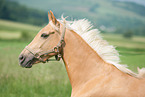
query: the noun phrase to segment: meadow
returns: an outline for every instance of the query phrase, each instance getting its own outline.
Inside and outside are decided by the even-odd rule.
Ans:
[[[34,65],[33,68],[29,69],[23,68],[19,65],[18,61],[18,57],[20,53],[23,49],[33,38],[41,28],[36,26],[7,21],[3,20],[0,20],[0,97],[70,97],[71,91],[71,86],[66,72],[65,67],[62,61],[58,62],[49,62],[45,64],[39,63],[41,64]],[[106,34],[102,34],[102,35],[110,44],[115,45],[120,54],[121,62],[122,64],[126,64],[129,66],[128,68],[136,72],[138,66],[139,67],[145,67],[145,37],[134,36],[132,39],[126,39],[121,36],[123,35]],[[27,33],[28,34],[30,39],[29,40],[25,39],[21,40],[22,36],[23,38],[23,33]]]

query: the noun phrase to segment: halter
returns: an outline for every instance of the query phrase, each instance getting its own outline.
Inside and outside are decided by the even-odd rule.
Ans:
[[[58,62],[60,59],[61,57],[62,59],[62,51],[64,44],[64,39],[66,28],[65,24],[66,24],[64,20],[64,24],[62,30],[62,35],[60,40],[57,45],[57,46],[54,47],[54,48],[47,51],[37,52],[33,51],[30,47],[26,46],[25,49],[29,51],[30,53],[34,55],[34,57],[40,61],[40,62],[45,63],[47,63],[45,62],[49,60],[44,61],[41,57],[44,56],[45,56],[52,53],[55,54],[55,58]],[[50,25],[56,30],[59,31],[59,29],[51,22],[53,21],[50,21]],[[52,61],[54,60],[50,60],[48,61]]]

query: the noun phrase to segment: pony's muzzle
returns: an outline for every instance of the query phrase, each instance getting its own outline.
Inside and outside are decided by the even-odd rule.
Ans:
[[[35,61],[35,60],[34,56],[30,55],[29,57],[27,56],[26,58],[26,56],[22,54],[20,55],[19,56],[19,65],[21,65],[23,67],[27,68],[31,68]]]

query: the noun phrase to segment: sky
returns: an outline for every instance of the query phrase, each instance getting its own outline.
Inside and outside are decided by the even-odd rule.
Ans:
[[[120,1],[125,1],[134,2],[145,6],[145,0],[117,0]]]

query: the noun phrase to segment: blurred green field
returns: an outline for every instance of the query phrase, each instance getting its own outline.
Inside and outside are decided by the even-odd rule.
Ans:
[[[0,97],[70,97],[71,90],[71,86],[69,82],[67,74],[63,62],[51,62],[44,64],[38,64],[34,66],[30,69],[22,68],[18,63],[18,57],[20,53],[23,49],[31,40],[28,41],[24,40],[23,41],[19,38],[22,38],[22,32],[25,32],[24,31],[30,35],[32,39],[37,33],[41,28],[42,27],[37,27],[35,26],[18,23],[1,20],[0,21]],[[133,39],[124,39],[121,35],[117,35],[103,34],[104,39],[105,39],[111,44],[115,45],[120,54],[121,62],[123,64],[127,64],[131,70],[136,71],[137,66],[138,67],[145,67],[145,37],[140,37],[134,36]],[[11,27],[9,26],[12,25]]]
[[[137,72],[137,67],[141,67],[139,68],[145,67],[145,59],[144,61],[145,57],[145,37],[137,36],[135,36],[131,39],[127,39],[125,38],[121,35],[107,34],[103,34],[104,39],[105,39],[110,43],[108,44],[114,45],[119,52],[121,61],[121,64],[125,64],[129,66],[127,67],[135,72]]]

